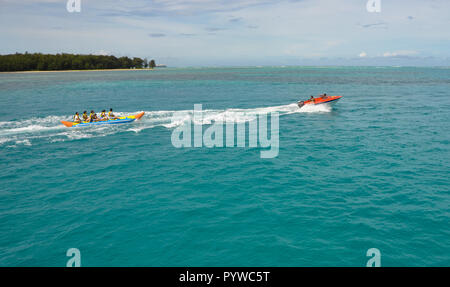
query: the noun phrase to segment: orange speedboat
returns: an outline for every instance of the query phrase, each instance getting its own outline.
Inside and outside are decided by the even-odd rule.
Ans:
[[[311,99],[304,101],[299,101],[298,104],[299,108],[303,107],[305,105],[310,105],[327,104],[331,104],[336,102],[343,96],[332,96],[322,95],[314,99],[313,96]]]

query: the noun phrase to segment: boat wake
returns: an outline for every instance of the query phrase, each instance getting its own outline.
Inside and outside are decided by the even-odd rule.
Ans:
[[[41,140],[47,140],[47,142],[55,142],[105,136],[111,135],[120,132],[134,132],[138,133],[143,130],[160,127],[171,129],[184,124],[187,121],[191,120],[198,125],[208,125],[216,121],[242,123],[254,120],[256,115],[267,114],[277,112],[280,116],[297,113],[317,113],[330,112],[332,108],[327,105],[305,106],[299,109],[296,103],[278,106],[244,109],[206,110],[202,110],[202,118],[201,122],[193,121],[193,110],[169,111],[145,111],[145,115],[140,121],[136,121],[130,124],[116,125],[96,125],[91,127],[67,128],[61,124],[61,120],[68,120],[68,116],[50,116],[43,118],[36,117],[19,121],[14,121],[0,122],[0,146],[14,147],[21,146],[31,146],[34,141]],[[124,115],[135,114],[138,112],[125,112],[121,113],[115,113],[121,116]]]

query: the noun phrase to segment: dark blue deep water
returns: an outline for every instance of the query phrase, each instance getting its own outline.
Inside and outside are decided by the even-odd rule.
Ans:
[[[265,67],[253,68],[162,69],[151,71],[133,71],[0,74],[0,266],[66,266],[66,250],[73,247],[81,250],[82,266],[366,266],[368,248],[380,249],[382,266],[450,266],[450,144],[450,68],[377,67]],[[214,120],[217,115],[232,114],[238,120],[247,121],[247,115],[271,112],[279,112],[279,155],[267,160],[260,157],[261,148],[175,148],[171,142],[171,134],[182,122],[170,122],[174,111],[192,110],[195,104],[202,104],[206,115]],[[58,121],[70,119],[73,112],[93,109],[97,111],[110,106],[122,114],[146,113],[141,121],[123,125],[80,128],[66,128]],[[303,110],[297,109],[295,102],[323,92],[344,96],[335,106]],[[205,129],[214,121],[201,123]]]

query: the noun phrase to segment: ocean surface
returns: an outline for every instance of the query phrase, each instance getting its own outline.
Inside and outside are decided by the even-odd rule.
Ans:
[[[66,252],[70,247],[81,250],[81,266],[366,266],[368,248],[380,249],[382,266],[450,266],[450,68],[378,67],[249,67],[245,68],[173,68],[148,71],[115,71],[9,74],[0,74],[0,266],[66,266]],[[186,123],[172,120],[175,111],[192,111],[194,104],[202,104],[206,120],[196,124],[206,129],[221,116],[231,114],[237,122],[248,122],[251,115],[275,112],[279,113],[279,155],[274,158],[260,158],[261,147],[175,148],[171,141],[172,131]],[[66,129],[59,121],[69,120],[75,111],[110,109],[123,115],[146,111],[143,120],[129,124]],[[295,102],[323,93],[344,96],[336,105],[298,109]]]

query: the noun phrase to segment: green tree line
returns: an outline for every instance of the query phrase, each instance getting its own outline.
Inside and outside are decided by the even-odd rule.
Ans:
[[[0,71],[4,72],[21,71],[42,71],[65,70],[77,70],[100,69],[123,69],[155,67],[155,63],[153,59],[149,62],[145,59],[135,57],[131,58],[127,57],[121,57],[97,55],[61,54],[51,55],[53,54],[29,53],[22,54],[17,52],[16,54],[0,55]]]

